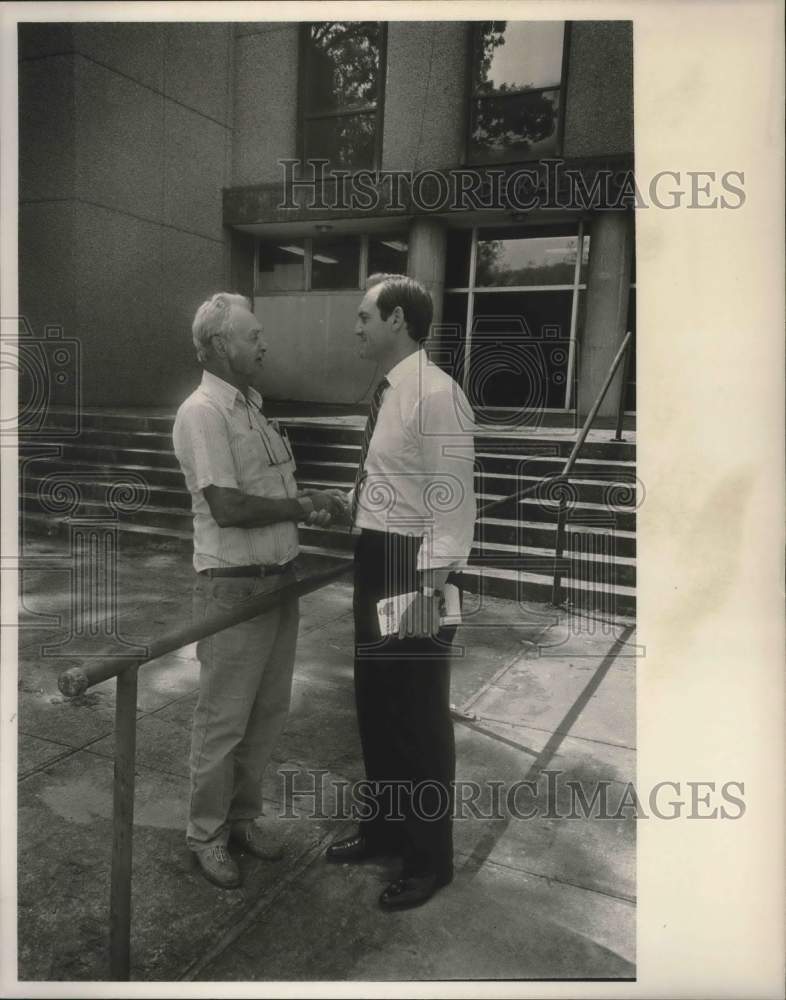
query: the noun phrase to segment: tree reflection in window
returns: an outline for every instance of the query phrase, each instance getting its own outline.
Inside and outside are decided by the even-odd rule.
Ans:
[[[485,163],[507,162],[531,159],[556,153],[558,149],[565,28],[564,22],[527,22],[488,21],[476,23],[474,30],[468,158],[470,162]]]
[[[380,118],[384,60],[385,25],[377,22],[322,22],[303,25],[301,100],[301,146],[304,159],[327,159],[329,169],[359,169],[375,167],[379,158]]]

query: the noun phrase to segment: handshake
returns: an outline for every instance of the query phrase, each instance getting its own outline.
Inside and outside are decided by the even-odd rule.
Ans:
[[[325,526],[333,522],[344,524],[350,524],[350,507],[349,494],[339,489],[329,489],[327,490],[306,490],[298,491],[297,498],[306,498],[312,502],[314,509],[304,519],[309,525]]]

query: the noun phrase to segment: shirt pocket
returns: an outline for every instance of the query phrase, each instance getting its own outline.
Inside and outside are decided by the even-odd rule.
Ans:
[[[274,498],[287,496],[282,483],[282,478],[275,465],[271,464],[270,452],[259,430],[246,427],[236,430],[231,439],[232,452],[238,481],[241,492],[249,494]]]

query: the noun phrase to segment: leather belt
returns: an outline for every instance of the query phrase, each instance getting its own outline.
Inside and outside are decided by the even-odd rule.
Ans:
[[[264,577],[283,574],[292,567],[292,561],[282,565],[253,565],[210,568],[199,571],[199,574],[210,578],[217,577]]]

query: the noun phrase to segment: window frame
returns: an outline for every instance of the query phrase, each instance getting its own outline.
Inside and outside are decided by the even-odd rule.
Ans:
[[[539,156],[533,156],[526,159],[514,159],[498,161],[484,160],[473,160],[470,152],[474,101],[486,98],[498,100],[517,96],[557,90],[560,96],[557,125],[556,146],[551,156],[563,156],[566,102],[565,97],[567,93],[569,66],[569,56],[572,21],[564,20],[563,45],[559,85],[555,86],[521,89],[500,94],[494,91],[483,94],[476,94],[473,87],[474,75],[475,38],[482,22],[476,21],[470,22],[470,29],[467,35],[467,49],[465,85],[466,100],[465,117],[465,134],[463,148],[463,166],[494,167],[505,167],[521,163],[530,163],[538,160]]]
[[[407,267],[409,263],[409,235],[401,229],[391,231],[333,234],[338,236],[346,235],[359,241],[359,253],[358,284],[350,288],[330,289],[316,289],[312,287],[312,279],[314,239],[324,239],[324,233],[317,236],[299,236],[292,239],[302,240],[304,249],[303,263],[304,285],[303,289],[263,290],[259,286],[260,245],[267,242],[277,243],[279,239],[256,235],[254,245],[254,267],[253,298],[264,297],[315,295],[340,295],[349,292],[364,291],[368,274],[369,242],[375,239],[380,240],[385,238],[398,239],[405,239],[407,243]]]
[[[551,408],[549,412],[570,412],[575,408],[576,384],[576,362],[581,331],[578,327],[579,295],[587,292],[588,274],[582,281],[581,268],[584,240],[589,237],[591,254],[591,221],[583,216],[578,216],[575,220],[551,224],[521,225],[521,238],[540,238],[555,226],[568,228],[575,225],[578,247],[572,282],[552,285],[496,286],[480,286],[476,285],[477,259],[477,247],[485,232],[497,227],[473,225],[471,229],[470,265],[467,286],[446,286],[443,292],[445,296],[452,294],[467,294],[467,304],[465,325],[464,368],[463,389],[468,395],[472,361],[472,340],[475,298],[475,294],[530,293],[569,291],[572,295],[570,327],[568,333],[568,355],[566,363],[566,378],[564,406]],[[489,407],[488,410],[506,410],[506,407]]]
[[[377,171],[381,169],[387,65],[388,24],[384,21],[376,21],[380,28],[379,51],[379,61],[376,108],[370,105],[344,110],[309,113],[306,108],[306,86],[308,33],[312,24],[336,22],[306,21],[299,24],[296,143],[299,159],[298,170],[301,176],[305,174],[306,152],[306,121],[323,121],[331,119],[364,115],[375,111],[375,130],[373,163],[369,166],[357,166],[350,169],[343,167],[337,169],[342,171],[347,170],[350,175],[362,170]]]

